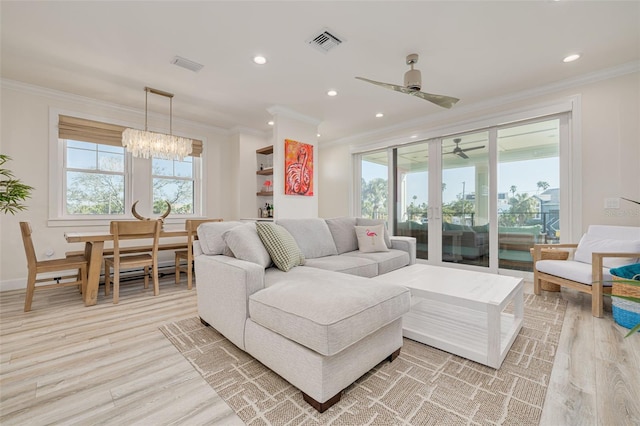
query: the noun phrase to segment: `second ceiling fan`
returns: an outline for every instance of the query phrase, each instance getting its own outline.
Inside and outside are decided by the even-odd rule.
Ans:
[[[469,157],[464,153],[470,151],[484,148],[486,146],[479,146],[467,148],[463,149],[459,147],[459,143],[461,142],[461,138],[457,138],[453,139],[453,141],[456,145],[453,151],[452,151],[446,154],[455,154],[464,159],[468,159]]]
[[[420,91],[422,87],[421,72],[413,67],[418,62],[419,54],[411,54],[406,57],[406,64],[411,66],[411,69],[405,73],[403,86],[380,82],[361,77],[355,77],[357,79],[399,92],[418,97],[433,103],[441,107],[450,108],[454,106],[459,100],[458,98],[447,96],[428,93]]]

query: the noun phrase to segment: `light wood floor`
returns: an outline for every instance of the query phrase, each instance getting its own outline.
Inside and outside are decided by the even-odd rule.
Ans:
[[[188,291],[185,284],[175,287],[170,276],[162,281],[160,296],[154,297],[151,290],[143,290],[141,282],[122,285],[120,303],[115,306],[101,294],[97,305],[85,309],[75,289],[67,288],[36,292],[32,312],[23,313],[24,291],[3,292],[0,297],[0,425],[23,424],[35,425],[52,424],[189,424],[243,424],[158,329],[161,324],[197,315],[196,290]],[[640,425],[640,334],[624,339],[625,330],[613,322],[609,305],[602,320],[591,317],[590,297],[564,290],[562,296],[570,300],[542,417],[541,425]]]

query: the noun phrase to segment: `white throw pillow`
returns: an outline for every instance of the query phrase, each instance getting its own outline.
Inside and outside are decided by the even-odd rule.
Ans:
[[[359,226],[355,226],[355,230],[358,241],[358,247],[361,252],[369,253],[370,252],[384,252],[389,251],[384,238],[384,223],[379,225]]]
[[[574,255],[574,260],[585,263],[592,264],[592,253],[597,252],[608,253],[608,252],[631,253],[640,253],[640,240],[629,240],[607,239],[593,236],[585,234],[580,241]],[[605,257],[603,260],[603,266],[609,268],[622,266],[635,263],[638,263],[638,258],[623,258]]]

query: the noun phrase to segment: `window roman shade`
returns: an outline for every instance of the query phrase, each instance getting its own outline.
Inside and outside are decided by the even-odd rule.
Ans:
[[[59,130],[58,138],[105,144],[115,146],[122,146],[122,133],[126,127],[108,123],[63,115],[59,115],[59,122],[58,126]],[[198,157],[202,154],[203,145],[202,141],[198,140],[193,140],[191,157]]]

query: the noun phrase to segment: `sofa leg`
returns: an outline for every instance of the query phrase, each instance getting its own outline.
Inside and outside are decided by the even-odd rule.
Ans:
[[[209,327],[210,327],[210,324],[205,321],[200,317],[200,319],[199,317],[200,321],[204,326]]]
[[[304,400],[306,402],[319,412],[322,413],[328,409],[336,403],[340,401],[342,395],[342,391],[341,391],[325,402],[321,403],[312,398],[303,392],[301,392]]]
[[[391,354],[385,359],[389,361],[389,362],[393,362],[399,355],[401,350],[401,348],[399,348]]]

